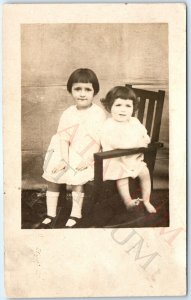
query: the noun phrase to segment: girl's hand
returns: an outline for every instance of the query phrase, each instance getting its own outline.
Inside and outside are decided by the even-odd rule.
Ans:
[[[86,161],[82,161],[76,168],[76,170],[81,171],[88,168],[88,163]]]
[[[59,163],[52,171],[52,173],[57,173],[62,170],[65,170],[66,171],[68,165],[67,164],[65,161],[63,161]]]

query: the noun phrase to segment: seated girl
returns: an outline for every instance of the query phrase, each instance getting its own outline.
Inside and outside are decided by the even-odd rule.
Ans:
[[[108,118],[103,125],[101,141],[103,151],[107,151],[117,149],[126,149],[142,147],[147,147],[150,141],[150,138],[147,134],[146,128],[143,126],[137,118],[133,116],[137,108],[138,101],[134,92],[131,88],[122,86],[116,86],[109,91],[104,99],[101,99],[101,101],[107,111],[111,114],[111,118]],[[156,210],[150,202],[151,186],[150,174],[146,164],[144,161],[144,155],[140,153],[137,154],[104,160],[103,175],[103,180],[116,180],[119,192],[127,208],[129,208],[138,205],[142,200],[148,213],[156,213]],[[134,178],[139,177],[142,191],[142,199],[133,199],[131,198],[129,190],[129,179],[130,177]]]

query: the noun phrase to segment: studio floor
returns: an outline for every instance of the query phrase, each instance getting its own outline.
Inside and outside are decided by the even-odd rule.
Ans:
[[[151,201],[157,210],[157,214],[151,214],[146,211],[142,202],[138,206],[131,209],[132,210],[127,210],[118,195],[110,189],[110,195],[106,193],[104,197],[97,202],[95,198],[92,186],[87,185],[85,191],[85,196],[82,211],[83,218],[81,220],[74,228],[116,228],[114,227],[123,228],[154,227],[169,227],[169,192],[167,189],[153,190],[151,198]],[[43,219],[46,214],[46,198],[45,191],[41,190],[22,190],[22,220],[21,229],[36,229]],[[72,204],[71,193],[63,187],[59,198],[57,210],[57,215],[54,222],[51,229],[66,228],[65,225],[70,215]]]

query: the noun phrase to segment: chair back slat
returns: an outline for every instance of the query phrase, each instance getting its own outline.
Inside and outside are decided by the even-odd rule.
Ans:
[[[125,85],[128,87],[132,87],[135,92],[139,101],[138,111],[137,113],[137,117],[141,123],[145,122],[144,123],[152,142],[157,142],[159,139],[160,128],[161,124],[163,105],[164,102],[165,92],[160,90],[158,91],[153,91],[145,90],[137,88],[133,88],[133,86],[128,84]]]
[[[157,101],[156,108],[155,116],[154,120],[152,136],[152,141],[155,142],[159,140],[159,136],[161,123],[162,115],[164,100],[165,92],[159,90],[158,94],[159,94]]]
[[[138,109],[138,113],[137,117],[142,124],[143,122],[145,107],[146,99],[141,97],[138,97],[139,103]]]
[[[135,88],[132,86],[131,86],[133,89],[135,92],[137,96],[138,97],[139,97],[155,101],[156,99],[157,97],[158,99],[158,90],[157,92],[155,91],[146,90]],[[125,85],[129,87],[130,87],[130,86],[130,85]]]
[[[145,126],[147,130],[149,136],[151,135],[151,131],[153,122],[154,111],[155,105],[155,101],[149,101],[147,113],[146,124],[146,126]]]

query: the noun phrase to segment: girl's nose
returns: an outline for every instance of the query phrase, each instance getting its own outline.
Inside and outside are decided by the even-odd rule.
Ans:
[[[80,96],[83,97],[85,96],[85,90],[83,89],[81,89]]]

